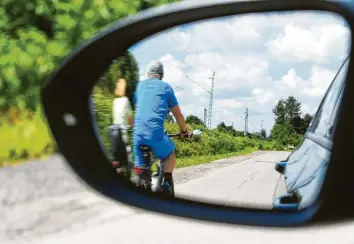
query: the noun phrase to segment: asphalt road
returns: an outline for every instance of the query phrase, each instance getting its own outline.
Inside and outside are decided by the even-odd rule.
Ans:
[[[329,240],[344,240],[340,243],[353,243],[354,238],[353,225],[344,225],[327,230],[323,227],[308,231],[271,229],[217,224],[188,220],[152,213],[122,205],[93,192],[80,182],[68,168],[60,155],[55,155],[43,162],[34,161],[15,167],[8,167],[0,170],[0,243],[142,243],[194,243],[198,241],[205,243],[229,243],[237,240],[247,243],[279,243],[285,240],[288,244],[303,241],[314,243],[330,243]],[[282,188],[276,186],[282,182],[274,171],[274,162],[288,156],[283,152],[259,152],[252,155],[242,156],[215,162],[210,164],[186,168],[177,170],[175,175],[176,183],[176,192],[184,197],[192,195],[205,200],[223,202],[229,204],[250,204],[254,206],[269,207],[275,188]]]
[[[228,205],[268,209],[272,208],[273,197],[285,193],[285,184],[284,180],[274,168],[276,163],[286,158],[289,154],[288,152],[269,152],[241,161],[237,161],[238,157],[229,158],[216,161],[215,163],[222,162],[224,163],[229,162],[230,166],[219,169],[215,169],[204,176],[194,179],[185,184],[181,184],[176,187],[176,196],[206,202]]]

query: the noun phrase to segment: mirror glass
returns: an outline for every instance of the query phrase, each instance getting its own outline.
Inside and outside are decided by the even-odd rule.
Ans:
[[[117,57],[98,82],[92,94],[96,123],[110,163],[118,175],[147,190],[181,198],[226,205],[266,209],[285,208],[296,211],[312,204],[321,189],[331,151],[317,140],[326,141],[330,145],[335,128],[336,116],[346,75],[351,39],[350,29],[344,18],[334,13],[321,11],[289,11],[287,12],[257,13],[223,17],[188,23],[160,32],[133,45],[123,57]]]

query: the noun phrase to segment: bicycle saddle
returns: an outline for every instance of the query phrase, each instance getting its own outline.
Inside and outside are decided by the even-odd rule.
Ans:
[[[140,145],[139,148],[141,152],[150,152],[151,150],[149,146],[144,145]]]

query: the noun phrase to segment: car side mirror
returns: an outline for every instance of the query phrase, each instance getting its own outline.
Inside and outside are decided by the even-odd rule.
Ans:
[[[281,174],[284,174],[285,169],[286,165],[286,161],[281,161],[275,164],[275,170]]]
[[[123,20],[118,21],[75,49],[45,83],[41,92],[44,111],[55,141],[71,167],[78,176],[93,189],[108,197],[125,204],[154,212],[207,221],[260,226],[285,227],[304,224],[310,221],[329,220],[328,209],[335,211],[331,204],[337,204],[335,194],[345,195],[344,189],[350,178],[337,177],[340,172],[354,172],[352,165],[344,165],[348,160],[339,160],[353,155],[349,147],[352,137],[344,135],[351,133],[354,120],[344,116],[351,112],[340,113],[333,149],[321,140],[320,150],[315,137],[305,139],[297,154],[306,146],[311,151],[301,163],[282,161],[275,164],[272,155],[280,149],[276,162],[284,158],[288,136],[299,142],[303,128],[284,131],[293,121],[281,124],[277,129],[281,143],[257,142],[257,133],[250,139],[248,130],[249,118],[247,106],[256,100],[261,103],[255,108],[261,110],[265,101],[273,101],[272,94],[261,94],[263,90],[270,87],[268,83],[247,92],[252,95],[252,99],[230,101],[226,98],[216,101],[221,95],[234,98],[236,93],[232,88],[241,87],[249,77],[251,82],[268,81],[268,74],[261,79],[257,76],[261,68],[272,66],[272,59],[265,61],[252,56],[253,52],[261,49],[266,53],[272,53],[290,67],[297,65],[292,58],[309,59],[309,51],[318,52],[320,58],[314,60],[315,64],[323,62],[322,43],[311,46],[299,55],[294,53],[299,35],[292,25],[281,27],[284,32],[294,29],[295,35],[285,39],[295,44],[285,45],[283,35],[275,36],[264,30],[272,18],[277,28],[283,22],[276,18],[283,14],[294,16],[300,13],[320,12],[342,19],[338,25],[346,30],[338,33],[350,33],[354,21],[353,6],[349,1],[240,1],[236,0],[219,2],[184,1],[147,10]],[[204,121],[197,119],[194,123],[205,128],[200,139],[184,144],[177,142],[173,145],[158,129],[150,131],[143,126],[150,124],[159,124],[154,119],[165,114],[158,109],[154,110],[156,115],[153,120],[147,115],[139,128],[141,134],[157,137],[153,144],[141,135],[141,143],[145,144],[145,153],[159,153],[156,184],[171,186],[172,191],[188,190],[193,197],[202,194],[207,197],[213,194],[223,196],[222,200],[207,202],[189,198],[178,197],[172,198],[151,189],[152,163],[142,164],[147,173],[142,178],[140,188],[118,175],[116,170],[112,170],[111,157],[105,147],[108,136],[106,124],[117,120],[110,118],[112,103],[125,104],[127,100],[134,100],[134,108],[148,104],[144,100],[149,98],[149,104],[158,104],[165,99],[169,104],[160,107],[166,109],[174,99],[171,87],[151,76],[156,73],[148,71],[144,62],[163,48],[164,42],[154,42],[139,53],[142,61],[136,62],[130,53],[139,49],[142,41],[163,34],[173,43],[172,51],[157,59],[172,63],[170,67],[184,67],[170,55],[181,49],[172,32],[166,32],[170,28],[176,28],[183,33],[198,25],[211,20],[225,26],[229,36],[221,38],[218,28],[194,28],[205,31],[205,36],[215,44],[202,59],[213,63],[222,58],[214,53],[225,47],[233,47],[237,41],[241,46],[221,67],[226,67],[227,71],[217,73],[199,67],[193,71],[197,77],[202,73],[205,84],[197,84],[199,90],[180,99],[188,98],[191,102],[184,111],[196,108],[196,114],[201,117],[204,110]],[[298,182],[290,182],[284,189],[296,187],[296,198],[286,193],[275,201],[292,204],[290,209],[272,208],[272,199],[267,199],[268,209],[243,204],[233,205],[228,204],[234,197],[233,192],[237,191],[239,195],[250,196],[248,191],[239,191],[240,186],[253,183],[258,171],[258,166],[268,170],[273,177],[280,177],[274,170],[284,175],[291,166],[304,174],[292,177]],[[178,161],[190,166],[200,160],[216,160],[215,168],[220,168],[219,172],[208,179],[213,185],[207,185],[204,179],[212,166],[207,162],[204,167],[194,168],[194,172],[201,172],[200,181],[190,180],[190,184],[182,186],[168,178],[163,166],[174,151]],[[235,136],[228,134],[231,129],[222,122],[220,131],[214,120],[220,117],[214,106],[222,104],[231,110],[231,121],[245,110],[246,117],[241,119],[241,131]],[[270,151],[268,157],[254,159],[243,175],[236,168],[246,165],[234,159],[240,151],[250,153],[255,147]],[[159,91],[171,91],[167,94],[159,94],[151,98],[149,91],[136,100],[131,98],[131,92],[144,86],[149,88],[148,82],[142,78],[146,74],[152,82],[159,82]],[[117,77],[124,76],[128,78],[127,93],[129,99],[117,100],[114,94]],[[309,82],[302,80],[292,71],[282,83],[273,83],[291,89],[296,89],[296,83],[322,83],[316,80]],[[185,77],[183,72],[164,72],[165,78],[180,84],[191,77]],[[120,64],[124,67],[117,76],[112,75],[110,80],[102,79],[102,74],[112,65],[114,71]],[[331,158],[327,174],[315,175],[326,167],[315,158],[319,155]],[[352,63],[348,49],[342,54],[349,60],[348,79],[347,86],[352,89]],[[257,197],[267,193],[272,198],[273,188],[263,183],[256,191]],[[247,63],[258,66],[252,70],[229,64],[236,58],[240,64]],[[192,63],[197,54],[190,54],[175,54],[188,63]],[[306,96],[317,96],[323,87],[314,89],[304,88]],[[349,92],[345,93],[342,103],[348,106],[354,103]],[[198,53],[206,38],[190,46]],[[260,37],[261,32],[274,42],[266,45]],[[248,50],[252,58],[244,59],[246,45],[254,45]],[[236,72],[229,83],[223,82],[232,70]],[[222,179],[225,183],[220,189],[213,188]],[[251,23],[258,25],[260,33],[249,27]],[[242,22],[247,25],[235,29],[233,24]],[[191,134],[199,137],[202,132],[196,128]],[[352,41],[339,39],[345,44],[352,48]],[[175,128],[179,125],[172,120],[168,126]],[[280,76],[276,67],[271,67],[273,72]],[[246,16],[260,18],[254,22]],[[289,55],[281,55],[282,50],[287,50]],[[180,157],[181,147],[185,152],[184,157]],[[160,144],[163,140],[168,141],[168,146]],[[103,81],[101,86],[95,86],[99,80]],[[312,28],[317,32],[318,27],[315,23]],[[304,198],[307,202],[305,207],[301,204]],[[139,67],[130,72],[128,67]],[[294,80],[288,81],[288,76],[294,76]],[[203,102],[200,107],[196,105],[199,100]],[[193,89],[186,87],[183,93]],[[93,101],[101,105],[93,107]],[[226,139],[219,144],[218,138]],[[135,170],[136,176],[143,171]],[[248,178],[238,182],[239,177]],[[103,116],[96,116],[104,110]],[[322,185],[326,194],[322,194]],[[304,185],[311,186],[304,190]],[[318,19],[312,16],[309,20]],[[311,196],[310,200],[303,195]]]

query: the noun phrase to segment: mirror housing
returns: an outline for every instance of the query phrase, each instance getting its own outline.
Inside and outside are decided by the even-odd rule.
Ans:
[[[281,161],[275,164],[275,170],[281,174],[284,174],[285,169],[286,165],[286,161]]]
[[[284,227],[303,224],[311,220],[321,220],[330,218],[325,209],[335,211],[331,204],[339,204],[335,201],[317,202],[311,206],[298,212],[290,212],[275,208],[273,211],[216,205],[180,199],[169,200],[137,189],[118,177],[111,167],[109,163],[104,164],[108,158],[98,137],[98,133],[93,120],[92,102],[90,97],[92,89],[101,75],[114,59],[123,55],[128,48],[137,42],[151,35],[168,28],[189,22],[218,17],[256,12],[300,10],[316,10],[331,11],[344,17],[352,28],[353,16],[353,4],[349,1],[305,1],[301,0],[283,1],[248,1],[242,2],[241,1],[205,2],[184,1],[147,10],[136,15],[117,22],[77,48],[50,77],[43,87],[41,92],[44,111],[51,130],[60,151],[76,174],[92,188],[106,196],[123,203],[154,212],[207,221],[260,226]],[[345,160],[339,160],[335,164],[329,165],[329,173],[324,186],[328,192],[325,199],[329,199],[328,194],[339,194],[345,197],[345,192],[338,191],[345,185],[350,177],[343,177],[339,180],[335,178],[337,172],[352,172],[352,164],[345,170]],[[337,141],[344,153],[334,147],[334,153],[332,157],[342,158],[353,156],[349,147],[351,143],[346,144]],[[352,120],[339,120],[338,136],[343,136],[350,131]],[[343,103],[349,106],[352,101],[348,92],[343,95]],[[353,67],[350,60],[349,70]]]

